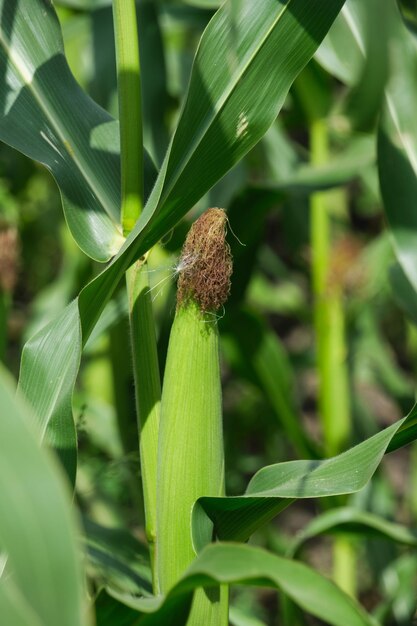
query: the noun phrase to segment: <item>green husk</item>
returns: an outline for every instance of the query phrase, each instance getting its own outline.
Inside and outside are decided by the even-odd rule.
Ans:
[[[224,495],[224,473],[221,393],[218,354],[218,334],[215,322],[203,318],[196,304],[190,304],[178,310],[171,330],[162,396],[160,434],[158,456],[158,521],[157,544],[161,591],[166,591],[176,582],[195,556],[191,538],[191,512],[193,504],[199,497]]]
[[[157,537],[158,571],[161,591],[165,592],[176,583],[195,556],[191,531],[191,516],[193,505],[200,496],[224,496],[224,461],[222,419],[222,402],[218,344],[218,333],[215,309],[222,305],[229,291],[231,268],[230,252],[225,239],[225,213],[218,209],[209,209],[193,226],[185,243],[182,256],[183,272],[179,279],[178,302],[169,343],[162,395],[160,432],[158,454]],[[227,589],[207,592],[202,590],[196,594],[188,624],[227,625]],[[215,265],[213,289],[210,294],[210,269]],[[212,529],[207,519],[207,532],[211,538]],[[218,267],[223,267],[225,274],[220,276]]]

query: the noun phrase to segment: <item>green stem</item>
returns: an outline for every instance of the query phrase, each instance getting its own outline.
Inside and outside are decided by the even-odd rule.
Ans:
[[[345,331],[345,319],[343,307],[343,295],[340,289],[336,289],[327,295],[321,311],[323,325],[322,329],[321,344],[322,358],[320,375],[321,381],[320,405],[323,424],[323,430],[325,434],[325,448],[327,455],[333,456],[342,451],[349,437],[350,425],[350,404],[346,358]]]
[[[316,300],[322,299],[326,290],[327,276],[327,271],[329,263],[329,251],[330,247],[329,240],[330,223],[326,203],[326,194],[322,192],[318,192],[313,194],[311,198],[311,233],[312,255],[312,270],[313,290]],[[311,161],[312,165],[320,166],[328,161],[328,138],[326,125],[326,121],[322,119],[316,119],[311,123],[310,138]]]
[[[356,548],[351,538],[341,536],[334,540],[333,555],[333,577],[338,586],[349,595],[356,598],[357,588],[357,578],[355,574],[356,570]]]
[[[314,300],[314,315],[317,351],[317,357],[319,384],[319,411],[322,424],[325,452],[329,456],[339,453],[346,442],[350,427],[350,415],[348,381],[348,376],[346,364],[345,325],[343,306],[343,292],[341,286],[329,282],[329,270],[331,265],[330,218],[328,209],[329,193],[319,192],[312,195],[311,202],[312,281]],[[325,164],[329,159],[328,138],[326,121],[322,119],[315,119],[311,125],[311,163],[317,166]]]
[[[330,395],[331,380],[327,377],[327,365],[328,329],[327,282],[330,252],[330,222],[325,193],[319,192],[311,195],[311,239],[312,261],[312,283],[314,302],[314,317],[319,387],[318,403],[319,407],[319,414],[322,426],[325,452],[329,455],[333,446],[328,426],[331,417],[328,413],[329,406],[327,400]],[[310,148],[312,165],[319,166],[327,162],[328,158],[328,137],[325,119],[318,118],[312,121],[310,129]]]
[[[346,361],[345,328],[345,319],[343,307],[343,285],[337,283],[338,277],[331,276],[331,246],[330,217],[328,207],[330,195],[324,191],[312,195],[311,205],[312,280],[314,299],[314,314],[319,384],[319,411],[323,434],[325,454],[332,457],[342,451],[350,433],[350,410],[348,376]],[[344,537],[335,540],[333,551],[335,582],[353,595],[355,591],[355,549]],[[317,118],[311,124],[311,163],[318,166],[325,164],[329,159],[328,133],[325,119]]]
[[[128,235],[142,211],[144,199],[143,168],[143,133],[141,91],[141,78],[139,48],[135,0],[113,0],[113,9],[117,66],[121,156],[121,183],[122,187],[121,220],[124,234]]]
[[[146,524],[146,532],[150,546],[154,592],[159,592],[155,549],[156,531],[156,477],[160,397],[161,393],[154,321],[149,291],[148,274],[144,263],[139,262],[127,272],[127,286],[129,302],[129,314],[132,345],[137,414],[140,432],[140,453]],[[122,188],[121,209],[121,218],[124,234],[128,236],[142,210],[144,202],[143,163],[143,131],[141,97],[140,62],[135,0],[113,0],[113,7],[118,83],[121,153],[121,184]]]
[[[224,462],[222,420],[222,402],[218,347],[218,329],[212,315],[204,315],[195,303],[190,302],[178,308],[172,328],[165,371],[162,399],[158,478],[158,531],[157,536],[159,577],[162,592],[168,591],[178,580],[196,556],[192,541],[191,513],[193,505],[200,496],[224,496]],[[195,596],[192,610],[187,625],[221,626],[228,623],[227,589],[220,588],[207,592],[201,589]],[[207,518],[206,541],[211,541],[212,526]]]

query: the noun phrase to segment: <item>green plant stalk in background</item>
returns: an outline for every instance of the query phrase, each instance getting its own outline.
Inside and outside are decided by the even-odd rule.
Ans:
[[[341,452],[346,444],[350,430],[350,409],[345,339],[345,322],[343,306],[343,288],[338,282],[338,277],[331,277],[331,266],[333,261],[331,251],[331,226],[328,206],[329,194],[325,192],[318,192],[311,195],[312,278],[314,302],[314,317],[319,385],[318,402],[326,456],[333,456]],[[334,578],[338,585],[348,593],[355,595],[355,553],[351,543],[342,537],[335,540],[333,552],[333,570]],[[329,161],[329,142],[326,119],[320,117],[312,120],[310,130],[311,163],[316,166],[322,166]]]
[[[156,494],[157,460],[160,398],[161,394],[155,330],[146,264],[142,258],[127,271],[127,283],[133,364],[136,395],[136,409],[140,434],[140,455],[145,514],[146,534],[149,544],[151,558],[154,592],[159,591],[155,550],[156,520]],[[134,0],[114,0],[113,6],[118,82],[121,151],[121,174],[122,184],[121,217],[124,234],[128,235],[142,211],[144,200],[143,173],[143,131],[141,97],[139,41],[137,27],[136,8]]]
[[[143,130],[141,92],[141,78],[136,9],[134,0],[113,0],[113,9],[116,53],[120,130],[121,154],[121,180],[122,190],[121,219],[124,235],[127,236],[133,228],[142,210],[144,202],[143,155]]]
[[[212,209],[201,216],[191,229],[183,249],[182,258],[185,266],[179,279],[177,309],[170,336],[162,395],[158,467],[158,523],[157,542],[159,577],[162,592],[166,592],[176,583],[195,557],[191,526],[193,505],[200,496],[224,496],[224,461],[222,411],[222,394],[219,361],[218,332],[215,312],[228,295],[231,266],[228,247],[225,241],[225,216],[222,210]],[[201,590],[196,594],[188,624],[220,626],[228,624],[228,590],[224,586],[208,592]],[[211,294],[222,283],[225,289],[218,298],[211,299]],[[206,539],[211,540],[212,526],[207,518]],[[216,275],[216,264],[221,272]]]
[[[345,362],[344,337],[344,320],[342,296],[341,290],[335,285],[329,284],[329,270],[332,262],[331,247],[330,218],[328,208],[328,195],[324,192],[313,193],[311,200],[312,279],[314,302],[314,318],[316,337],[319,384],[319,411],[322,424],[325,452],[327,456],[335,455],[343,449],[349,433],[349,409],[347,389],[347,374]],[[325,164],[329,159],[328,138],[326,120],[320,118],[312,121],[310,134],[311,146],[311,163],[318,166]]]

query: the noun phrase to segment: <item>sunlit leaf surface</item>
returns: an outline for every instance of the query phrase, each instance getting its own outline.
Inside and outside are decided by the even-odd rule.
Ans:
[[[51,4],[40,0],[0,0],[1,23],[0,28],[0,139],[32,158],[44,164],[52,173],[60,188],[67,223],[75,239],[84,252],[96,260],[106,261],[118,251],[123,241],[119,220],[120,173],[118,124],[83,92],[74,79],[66,63],[59,23]]]

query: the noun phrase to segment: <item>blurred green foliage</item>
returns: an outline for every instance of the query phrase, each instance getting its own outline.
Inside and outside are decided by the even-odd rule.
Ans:
[[[416,294],[408,273],[397,262],[379,188],[376,140],[388,86],[395,84],[396,41],[407,31],[392,27],[395,2],[348,0],[325,42],[294,83],[279,118],[249,155],[212,188],[149,256],[149,270],[157,327],[160,367],[163,371],[174,303],[176,261],[190,222],[209,205],[228,209],[234,265],[232,294],[218,325],[221,332],[227,491],[232,495],[241,493],[254,473],[266,465],[298,458],[321,458],[324,454],[323,425],[320,416],[311,272],[310,203],[312,194],[322,193],[330,223],[328,282],[340,296],[344,323],[343,360],[347,369],[349,396],[349,426],[343,449],[367,438],[406,414],[414,402],[417,367]],[[75,500],[85,520],[90,591],[97,596],[98,625],[134,623],[128,609],[113,622],[108,616],[117,608],[101,588],[127,592],[149,591],[144,544],[143,504],[137,490],[140,475],[125,292],[120,289],[110,302],[86,347],[73,401],[80,447]],[[362,528],[355,515],[372,515],[381,521],[417,527],[417,454],[415,444],[384,459],[373,482],[356,495],[298,502],[253,537],[252,542],[283,556],[291,542],[316,516],[335,514],[330,538],[312,534],[297,556],[331,576],[334,536],[347,536],[354,546],[355,593],[367,610],[386,626],[407,626],[416,617],[417,558],[413,541],[407,547],[393,537]],[[62,310],[99,271],[98,264],[82,255],[65,226],[56,184],[44,168],[3,144],[0,148],[0,230],[18,228],[17,277],[10,303],[0,317],[4,362],[17,375],[22,346],[31,335]],[[145,146],[159,167],[178,118],[197,44],[218,3],[212,1],[168,2],[145,0],[137,4],[143,72]],[[100,106],[117,117],[116,75],[111,5],[104,0],[56,1],[63,32],[67,59],[78,82]],[[233,591],[232,625],[318,624],[270,590],[255,592],[239,586]],[[316,118],[324,119],[329,148],[327,162],[317,166],[310,162],[311,125]],[[410,30],[416,29],[416,2],[401,0],[397,3]],[[397,206],[387,210],[389,221],[406,231],[407,223]],[[352,513],[352,528],[341,527],[335,516],[342,505]],[[126,441],[118,430],[118,412],[129,416],[131,427]],[[382,187],[395,184],[390,178],[391,156],[387,158]],[[416,196],[409,193],[415,215]]]

